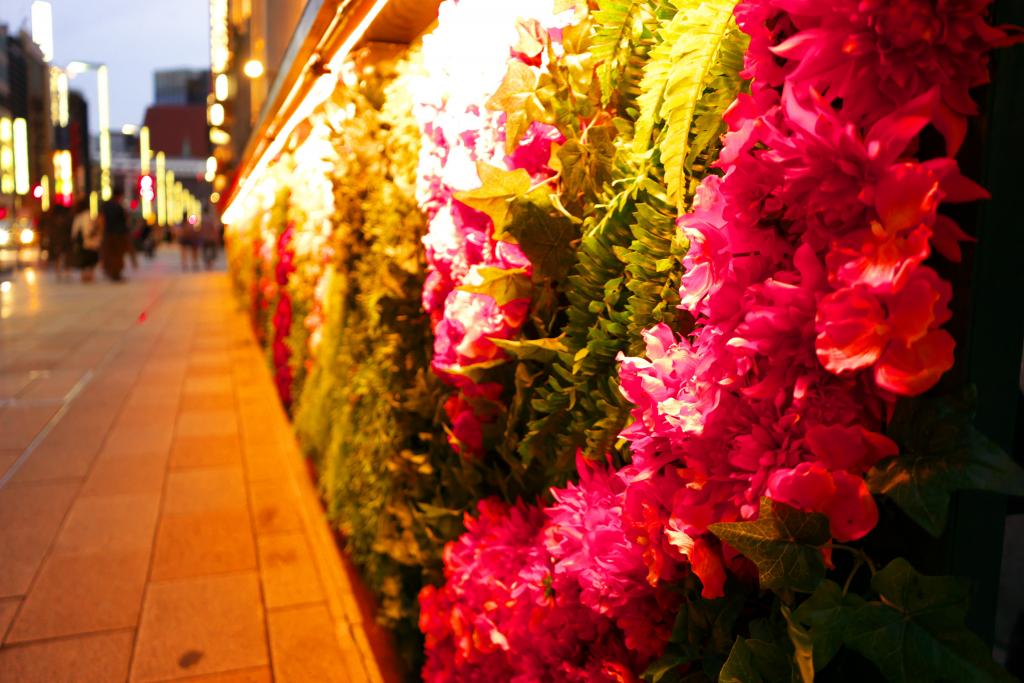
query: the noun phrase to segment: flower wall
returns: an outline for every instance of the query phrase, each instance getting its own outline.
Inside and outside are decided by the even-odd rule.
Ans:
[[[248,216],[230,227],[229,263],[269,352],[282,401],[291,408],[300,442],[314,464],[330,517],[381,601],[380,618],[398,633],[412,668],[431,681],[831,680],[1004,679],[982,642],[963,625],[967,594],[957,579],[919,574],[901,535],[941,536],[952,492],[965,488],[1024,493],[1024,473],[971,426],[971,391],[949,373],[957,363],[952,284],[969,238],[947,208],[986,198],[985,190],[961,173],[956,159],[976,107],[971,90],[988,82],[988,52],[1015,41],[1016,31],[986,23],[987,2],[807,3],[794,0],[529,0],[444,0],[435,29],[403,55],[368,48],[351,59],[335,93],[297,131],[262,183]]]

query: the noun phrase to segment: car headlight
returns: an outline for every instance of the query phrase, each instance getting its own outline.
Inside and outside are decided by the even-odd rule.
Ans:
[[[21,244],[26,245],[31,244],[35,237],[34,231],[30,228],[23,228],[20,233],[20,238]]]
[[[0,227],[0,247],[7,246],[10,242],[10,232],[6,229]]]

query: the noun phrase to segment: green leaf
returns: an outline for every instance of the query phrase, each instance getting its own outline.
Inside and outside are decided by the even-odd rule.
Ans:
[[[964,582],[952,577],[932,577],[921,575],[903,558],[897,558],[872,578],[872,587],[879,595],[882,601],[868,603],[852,611],[847,622],[845,643],[874,663],[888,680],[894,683],[909,683],[919,681],[1014,681],[1012,677],[992,661],[990,649],[963,624],[967,609],[967,592]]]
[[[554,338],[532,339],[517,341],[495,338],[491,338],[492,342],[519,360],[531,360],[545,363],[550,362],[560,354],[567,352],[563,336]]]
[[[779,592],[789,590],[812,592],[824,577],[825,569],[820,549],[831,539],[826,516],[816,513],[805,513],[783,504],[764,498],[761,502],[759,518],[751,522],[721,523],[710,525],[709,530],[751,560],[758,568],[761,587]]]
[[[960,396],[945,396],[910,399],[899,401],[888,434],[900,445],[901,453],[880,463],[869,472],[867,480],[871,492],[888,496],[913,519],[933,536],[940,536],[946,524],[950,499],[954,492],[960,490],[981,490],[1013,495],[1024,495],[1024,471],[999,447],[973,426],[974,398],[971,390]]]
[[[518,60],[510,60],[508,70],[499,88],[486,104],[486,108],[496,111],[503,111],[506,115],[506,153],[512,154],[522,136],[533,121],[543,121],[545,117],[544,105],[537,96],[538,74],[530,66]]]
[[[462,511],[440,507],[424,502],[418,502],[416,505],[426,518],[430,518],[461,517]]]
[[[503,229],[507,224],[511,200],[526,194],[531,186],[531,180],[528,172],[520,168],[510,172],[478,160],[477,172],[482,184],[478,189],[454,193],[455,198],[463,203],[488,215],[494,223],[494,239],[503,239]]]
[[[728,43],[746,39],[737,29],[733,17],[736,0],[677,0],[678,11],[660,31],[658,44],[653,48],[645,65],[640,95],[637,101],[640,108],[633,145],[635,154],[645,154],[650,147],[656,125],[664,121],[668,130],[658,143],[669,198],[680,208],[687,191],[687,175],[693,160],[690,154],[691,130],[699,115],[698,106],[705,97],[719,101],[715,108],[717,116],[701,122],[702,128],[695,137],[701,139],[701,133],[710,132],[709,139],[720,133],[721,115],[737,93],[741,82],[737,68],[731,69],[727,78],[717,78],[716,68],[722,61],[722,52],[729,49]]]
[[[614,140],[616,130],[611,124],[591,126],[586,132],[586,142],[570,140],[556,150],[554,155],[558,162],[552,167],[561,172],[562,191],[571,198],[596,193],[610,178],[616,150]]]
[[[781,605],[781,612],[786,621],[788,634],[794,649],[794,663],[803,683],[813,683],[815,671],[813,651],[813,640],[811,634],[794,619],[790,609],[786,605]]]
[[[651,663],[643,673],[642,677],[649,680],[653,683],[658,683],[668,674],[673,671],[679,666],[687,662],[687,658],[677,653],[668,653]]]
[[[566,276],[576,260],[575,244],[578,237],[576,226],[553,208],[546,187],[540,187],[512,204],[507,230],[515,238],[523,252],[532,261],[534,278],[548,278],[560,280]]]
[[[840,649],[844,639],[847,620],[851,612],[865,603],[862,597],[855,595],[844,595],[839,585],[833,581],[827,580],[822,582],[811,596],[797,607],[793,614],[794,619],[809,629],[812,641],[815,670],[820,671],[829,663]]]
[[[459,286],[458,290],[491,296],[500,307],[511,301],[519,299],[529,299],[532,289],[532,284],[524,268],[506,269],[485,266],[474,269],[466,279],[466,284]]]
[[[755,667],[753,654],[744,638],[738,636],[719,675],[718,683],[762,683],[763,679]]]

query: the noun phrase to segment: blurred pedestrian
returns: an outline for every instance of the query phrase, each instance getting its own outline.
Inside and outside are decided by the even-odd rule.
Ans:
[[[123,189],[115,188],[111,199],[104,202],[101,208],[100,217],[102,221],[102,235],[101,258],[104,273],[113,281],[123,281],[124,260],[125,254],[130,247],[130,237],[127,213],[123,205]]]
[[[219,221],[211,207],[206,207],[203,212],[199,232],[202,248],[204,264],[207,270],[211,269],[218,255],[221,239],[221,233]]]
[[[49,223],[49,242],[50,258],[53,262],[57,280],[62,282],[70,266],[72,243],[72,224],[74,216],[72,209],[58,203],[52,208]]]
[[[102,229],[98,221],[92,219],[88,199],[82,199],[76,206],[71,232],[72,232],[73,256],[72,262],[74,266],[80,269],[82,282],[92,282],[94,278],[94,272],[99,259],[99,253],[102,243]]]
[[[201,244],[200,226],[198,222],[193,223],[187,220],[178,226],[178,239],[181,251],[181,264],[183,272],[189,270],[190,264],[192,270],[199,270],[199,251]]]

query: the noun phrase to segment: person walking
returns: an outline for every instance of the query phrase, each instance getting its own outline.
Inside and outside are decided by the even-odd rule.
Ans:
[[[89,200],[83,199],[77,203],[71,230],[75,266],[81,270],[81,281],[86,282],[93,282],[95,268],[99,260],[99,253],[102,243],[102,230],[98,221],[93,220],[89,208]]]
[[[181,266],[183,271],[188,271],[191,265],[191,270],[195,271],[199,269],[199,249],[201,244],[200,225],[197,223],[193,224],[186,220],[178,225],[177,229],[178,233],[178,240],[181,252]]]
[[[104,272],[110,280],[117,282],[123,280],[124,259],[126,251],[130,248],[129,242],[130,238],[127,213],[123,205],[123,189],[115,188],[111,199],[105,202],[101,208],[102,231],[101,259]]]
[[[50,220],[50,242],[49,247],[57,281],[62,281],[70,266],[72,243],[72,224],[74,215],[71,208],[58,204],[52,208]]]
[[[203,212],[201,218],[199,235],[202,243],[202,251],[204,264],[207,270],[211,270],[218,255],[221,241],[219,220],[211,207],[206,207]]]

